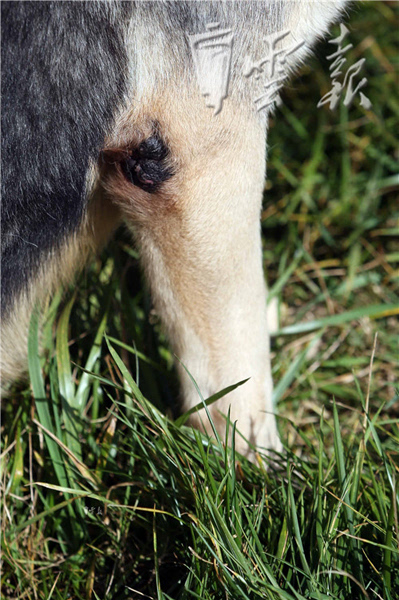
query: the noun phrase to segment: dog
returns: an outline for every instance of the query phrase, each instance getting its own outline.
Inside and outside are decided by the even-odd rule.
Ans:
[[[178,358],[184,411],[198,404],[199,398],[189,372],[205,397],[248,377],[248,381],[209,407],[217,429],[223,436],[227,411],[242,435],[235,443],[239,452],[252,456],[248,442],[269,450],[281,450],[272,401],[266,286],[262,268],[260,216],[265,174],[267,118],[288,75],[304,60],[315,42],[342,13],[346,2],[270,1],[208,1],[190,2],[2,2],[2,210],[1,365],[3,389],[27,370],[27,334],[32,311],[63,283],[69,282],[92,254],[103,247],[123,220],[133,233],[156,308]],[[201,410],[190,418],[193,425],[209,429]]]

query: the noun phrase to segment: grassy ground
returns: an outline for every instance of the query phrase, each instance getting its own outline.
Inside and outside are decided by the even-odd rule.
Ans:
[[[272,120],[269,138],[268,176],[262,220],[265,264],[272,292],[279,300],[281,329],[273,339],[273,368],[280,429],[287,452],[266,472],[262,463],[252,464],[173,419],[171,405],[178,392],[172,357],[153,313],[148,295],[137,284],[137,256],[122,232],[108,251],[88,268],[75,292],[53,300],[45,330],[47,355],[41,364],[37,356],[37,327],[33,320],[30,339],[31,388],[16,388],[3,408],[1,470],[2,562],[1,597],[23,599],[235,599],[395,599],[399,598],[398,491],[399,438],[398,381],[399,298],[398,149],[395,134],[399,130],[397,18],[398,3],[374,2],[356,9],[351,20],[352,62],[365,57],[366,93],[374,105],[366,112],[356,102],[348,109],[315,108],[320,98],[330,87],[326,43],[319,46],[312,62],[283,94],[283,104]]]

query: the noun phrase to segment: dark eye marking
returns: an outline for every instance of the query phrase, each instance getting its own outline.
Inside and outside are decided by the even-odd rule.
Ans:
[[[165,144],[157,135],[153,135],[142,142],[139,147],[138,150],[140,156],[154,159],[155,160],[161,160],[167,157],[169,151]]]
[[[169,149],[161,138],[156,133],[140,143],[140,145],[136,148],[126,150],[110,149],[103,150],[102,155],[104,160],[109,164],[120,164],[124,176],[134,185],[150,193],[155,193],[163,182],[167,180],[173,175],[173,171],[168,163]]]

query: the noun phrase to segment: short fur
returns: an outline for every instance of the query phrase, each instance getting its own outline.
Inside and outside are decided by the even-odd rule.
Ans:
[[[70,279],[85,257],[102,245],[122,220],[128,223],[140,247],[144,269],[151,286],[155,305],[177,355],[198,383],[205,397],[248,376],[251,380],[210,408],[221,434],[226,426],[220,413],[229,412],[248,441],[270,449],[281,449],[273,409],[265,285],[263,278],[259,219],[265,171],[267,115],[257,113],[253,100],[261,90],[261,83],[241,76],[246,54],[259,58],[267,51],[264,35],[290,29],[293,43],[306,42],[286,63],[287,73],[303,60],[317,36],[322,35],[342,9],[344,2],[299,2],[278,0],[266,2],[66,2],[2,3],[3,122],[2,287],[2,371],[4,384],[16,377],[26,362],[26,334],[32,307],[63,280]],[[213,21],[234,31],[234,49],[229,94],[220,113],[215,116],[199,92],[187,35],[204,32],[207,24]],[[185,409],[197,403],[199,398],[185,370],[179,365]],[[199,412],[191,422],[207,428],[206,420]],[[241,437],[237,442],[238,449],[249,454],[247,443]]]

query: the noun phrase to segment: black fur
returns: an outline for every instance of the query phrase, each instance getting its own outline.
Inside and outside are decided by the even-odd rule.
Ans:
[[[13,299],[37,272],[41,263],[52,249],[56,248],[66,237],[78,228],[86,207],[85,180],[89,159],[97,157],[116,107],[121,103],[125,89],[126,60],[122,36],[128,3],[110,6],[101,2],[3,2],[1,6],[2,26],[2,222],[2,260],[1,291],[3,316],[10,309]]]
[[[242,32],[235,40],[237,47],[236,56],[241,57],[247,38],[242,23],[251,22],[264,31],[277,25],[276,20],[282,9],[269,14],[260,3],[200,2],[140,2],[79,1],[31,2],[2,2],[2,203],[1,212],[2,234],[1,250],[2,254],[1,295],[3,317],[8,314],[17,295],[36,276],[41,264],[81,223],[86,207],[85,181],[90,158],[97,159],[113,116],[121,104],[126,90],[127,58],[122,31],[129,20],[132,25],[131,35],[136,36],[136,25],[146,24],[146,36],[174,49],[174,59],[182,74],[187,67],[193,77],[193,67],[186,34],[203,31],[206,23],[217,20]],[[157,191],[161,183],[172,175],[165,156],[158,157],[153,152],[164,151],[158,138],[151,138],[140,147],[139,154],[124,162],[124,173],[133,183],[150,192]],[[138,70],[144,57],[136,57]]]

